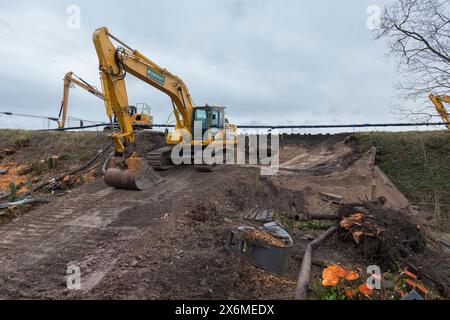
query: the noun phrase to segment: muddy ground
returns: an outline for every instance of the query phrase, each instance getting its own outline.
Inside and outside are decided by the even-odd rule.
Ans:
[[[28,213],[19,215],[10,222],[0,226],[0,298],[101,299],[293,299],[304,250],[310,240],[321,234],[323,228],[309,228],[293,223],[295,215],[301,213],[335,213],[338,209],[323,199],[321,192],[342,195],[344,202],[354,202],[370,197],[372,181],[370,153],[355,152],[354,144],[345,135],[284,137],[280,155],[281,165],[279,174],[262,178],[259,167],[224,165],[213,173],[201,173],[190,167],[179,167],[163,173],[164,182],[146,191],[138,192],[113,189],[106,186],[101,178],[96,176],[83,185],[60,197],[53,197],[53,203],[38,206]],[[247,258],[230,253],[225,247],[228,228],[238,225],[259,225],[255,222],[244,221],[241,216],[253,208],[265,208],[275,212],[275,217],[285,224],[293,237],[295,244],[288,273],[282,276],[271,274],[254,266]],[[319,248],[314,257],[316,261],[337,263],[353,267],[366,267],[369,262],[355,252],[354,245],[335,237]],[[420,223],[420,212],[408,210],[408,200],[381,175],[377,174],[377,195],[386,197],[388,208],[403,209]],[[444,272],[450,268],[444,249],[433,244],[422,256],[435,261],[435,270]],[[67,268],[72,265],[81,267],[82,291],[68,291],[66,282]],[[37,161],[19,154],[31,154],[34,141],[32,136],[30,145],[20,149],[9,161],[6,155],[2,164]],[[140,139],[147,142],[141,145],[142,150],[148,151],[162,143],[161,139],[153,137]],[[108,143],[101,134],[86,153]],[[314,266],[315,279],[320,276],[321,268]],[[78,164],[74,161],[65,165],[70,167]]]

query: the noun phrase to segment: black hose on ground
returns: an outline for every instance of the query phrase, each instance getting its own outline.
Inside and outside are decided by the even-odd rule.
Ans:
[[[102,173],[105,174],[107,169],[108,168],[106,168],[108,164],[111,159],[115,154],[115,151],[113,152],[107,157],[103,163],[102,168]]]

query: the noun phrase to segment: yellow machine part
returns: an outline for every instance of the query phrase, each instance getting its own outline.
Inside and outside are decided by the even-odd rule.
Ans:
[[[431,94],[430,93],[429,98],[431,100],[435,107],[438,113],[444,122],[448,124],[446,126],[450,131],[450,116],[448,112],[444,106],[443,103],[450,103],[450,96],[445,95],[437,96]]]
[[[236,127],[225,122],[223,107],[196,107],[187,87],[181,79],[155,63],[111,34],[107,28],[103,27],[96,30],[93,35],[93,40],[99,61],[99,66],[105,100],[106,114],[111,119],[115,115],[121,131],[111,133],[117,155],[122,155],[125,171],[118,168],[111,169],[104,177],[107,184],[118,188],[137,189],[141,186],[135,185],[133,179],[139,179],[141,170],[135,170],[136,162],[142,161],[135,154],[133,159],[127,159],[126,156],[135,144],[136,138],[133,128],[133,124],[143,123],[147,124],[152,118],[144,113],[134,114],[130,110],[125,80],[127,75],[129,74],[164,93],[171,99],[173,111],[175,118],[175,128],[172,133],[166,132],[166,143],[170,146],[183,142],[183,133],[187,132],[192,138],[196,112],[206,110],[211,117],[208,121],[208,129],[213,118],[218,123],[214,125],[218,132],[212,134],[200,141],[190,141],[191,145],[200,144],[206,146],[212,143],[224,145],[237,143]],[[164,160],[164,155],[170,148],[163,151],[156,150],[152,156],[156,155],[158,159],[150,159],[152,165],[160,160]],[[222,111],[212,116],[210,110],[215,112]],[[137,166],[143,170],[145,165]],[[205,120],[200,113],[199,118]],[[115,45],[113,41],[120,45]],[[144,183],[143,186],[150,185]]]
[[[149,127],[149,129],[152,125],[152,120],[150,115],[142,113],[138,113],[133,115],[132,114],[131,120],[133,124],[133,125],[145,127]]]
[[[123,168],[114,166],[116,159],[112,158],[111,162],[113,166],[106,171],[104,178],[105,183],[109,186],[116,188],[143,191],[163,181],[163,178],[148,165],[146,159],[141,158],[134,152],[125,162],[125,167]]]

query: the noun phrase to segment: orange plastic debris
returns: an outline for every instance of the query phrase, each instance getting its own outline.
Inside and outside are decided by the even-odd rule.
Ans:
[[[336,274],[339,278],[344,278],[347,274],[347,270],[342,267],[341,267],[337,265],[333,265],[328,267],[323,271],[326,273],[332,273]]]
[[[347,270],[341,267],[337,266],[335,270],[335,274],[336,273],[338,277],[342,278],[346,278],[345,277],[347,274],[348,273]]]
[[[338,277],[334,274],[329,274],[325,276],[323,276],[323,278],[322,285],[326,287],[334,287],[338,285],[339,281],[339,277]]]
[[[359,277],[358,273],[354,271],[350,271],[350,273],[349,271],[345,277],[345,280],[350,281],[354,281],[358,279]]]
[[[419,284],[416,284],[417,288],[425,294],[428,294],[429,292],[429,290],[423,286]]]
[[[345,292],[346,297],[350,298],[354,298],[355,296],[355,291],[352,289],[347,289]]]
[[[418,277],[414,274],[408,271],[403,272],[408,276],[416,280],[417,280]]]
[[[417,283],[409,279],[406,279],[406,282],[410,285],[415,288],[416,286],[417,288]]]
[[[420,284],[412,280],[408,279],[406,279],[406,282],[413,287],[418,289],[424,293],[424,294],[428,294],[429,292],[429,290]]]
[[[366,296],[371,296],[373,293],[373,289],[370,289],[367,284],[363,284],[361,285],[360,285],[358,289],[359,289],[360,292]]]
[[[397,290],[397,291],[400,295],[402,298],[406,296],[407,295],[406,292],[400,289]]]
[[[338,285],[340,278],[345,278],[347,274],[347,270],[341,267],[336,265],[332,265],[324,269],[322,273],[323,282],[322,283],[323,286],[334,286]]]

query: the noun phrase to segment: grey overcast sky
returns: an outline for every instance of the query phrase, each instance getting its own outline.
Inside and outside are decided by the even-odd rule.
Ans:
[[[389,51],[385,43],[373,40],[373,35],[366,25],[368,17],[367,8],[371,5],[384,6],[388,1],[366,0],[322,1],[227,0],[169,1],[20,1],[0,0],[0,111],[51,116],[57,116],[62,95],[64,73],[71,70],[99,88],[98,62],[91,38],[94,30],[101,26],[107,26],[113,34],[183,79],[188,86],[196,104],[221,104],[228,107],[227,112],[231,122],[242,124],[309,124],[350,123],[396,121],[396,116],[390,113],[389,105],[394,101],[396,75],[395,64],[384,56]],[[164,124],[171,110],[169,99],[162,93],[130,76],[127,85],[130,103],[146,102],[152,106],[156,122]],[[70,116],[102,121],[106,119],[103,102],[78,88],[71,91],[69,111]],[[0,127],[41,128],[48,125],[40,120],[4,116],[0,115]],[[68,5],[78,5],[81,11],[81,28],[73,31],[67,27]]]

